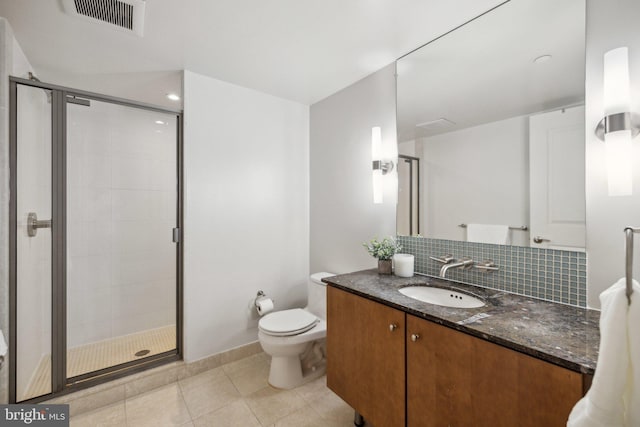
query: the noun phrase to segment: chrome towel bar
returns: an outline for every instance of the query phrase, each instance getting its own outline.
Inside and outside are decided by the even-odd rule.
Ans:
[[[508,228],[512,230],[515,230],[528,231],[528,226],[509,226]],[[462,228],[467,228],[468,225],[464,223],[457,225]]]
[[[628,304],[631,305],[631,296],[633,292],[633,287],[632,283],[633,277],[633,255],[634,233],[640,233],[640,228],[636,227],[627,227],[624,229],[625,233],[626,261],[625,262],[626,293],[626,295],[628,300]]]

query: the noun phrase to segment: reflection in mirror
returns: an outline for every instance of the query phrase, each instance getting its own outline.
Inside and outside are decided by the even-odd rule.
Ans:
[[[419,158],[400,154],[398,158],[397,166],[398,170],[398,190],[397,213],[397,234],[404,235],[414,235],[419,234],[420,226],[420,207],[419,203],[420,197],[420,163]]]
[[[584,96],[585,0],[518,0],[508,2],[398,60],[397,100],[399,153],[420,159],[419,201],[411,201],[420,210],[414,227],[408,228],[406,217],[410,198],[399,196],[397,232],[402,235],[421,235],[432,238],[578,250],[584,250],[585,221],[584,180]],[[495,229],[512,227],[496,238]],[[407,187],[406,182],[400,185],[400,195]]]

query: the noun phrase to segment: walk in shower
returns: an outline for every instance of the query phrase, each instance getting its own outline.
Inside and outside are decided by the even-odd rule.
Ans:
[[[10,302],[11,311],[10,398],[12,402],[37,401],[52,395],[104,381],[180,358],[181,338],[181,113],[128,101],[22,79],[11,79],[11,133]]]

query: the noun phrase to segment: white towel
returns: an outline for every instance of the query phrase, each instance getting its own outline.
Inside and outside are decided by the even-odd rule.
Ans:
[[[628,331],[630,366],[630,371],[628,377],[628,383],[627,394],[625,400],[627,411],[627,426],[640,426],[640,287],[636,281],[633,281],[633,294],[631,295],[632,303],[629,308],[628,319]]]
[[[473,242],[510,245],[509,227],[505,225],[475,224],[467,224],[467,242]]]
[[[3,332],[0,329],[0,355],[1,357],[5,357],[7,353],[8,349]]]
[[[567,422],[567,427],[603,427],[636,426],[640,424],[625,422],[625,408],[636,410],[631,406],[624,405],[632,398],[637,398],[637,395],[631,396],[629,379],[631,372],[631,364],[633,360],[630,356],[629,332],[638,330],[638,323],[633,328],[629,323],[629,314],[630,310],[625,293],[627,281],[623,278],[600,294],[601,307],[599,356],[596,370],[590,390],[574,407]],[[634,296],[640,295],[640,285],[634,281]],[[635,302],[632,306],[635,311],[639,310],[640,298],[636,297]],[[636,368],[640,370],[640,359],[636,359]],[[639,343],[636,338],[636,351]],[[637,386],[632,389],[637,390]]]

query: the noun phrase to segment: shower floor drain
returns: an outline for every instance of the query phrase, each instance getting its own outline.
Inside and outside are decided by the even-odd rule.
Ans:
[[[144,356],[150,353],[150,350],[146,349],[142,350],[141,350],[135,353],[135,356],[138,357]]]

